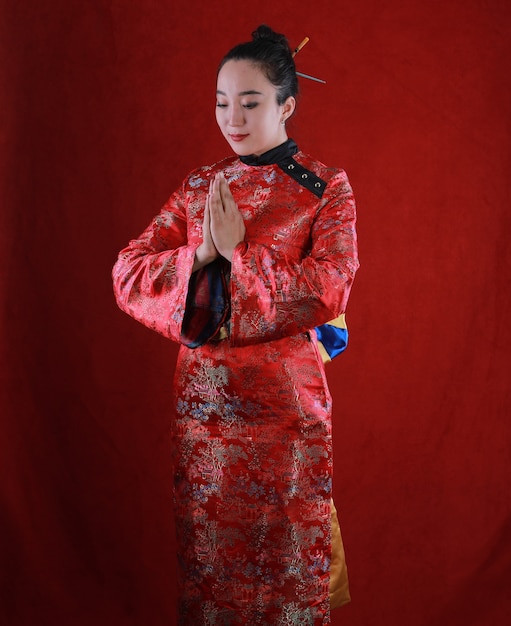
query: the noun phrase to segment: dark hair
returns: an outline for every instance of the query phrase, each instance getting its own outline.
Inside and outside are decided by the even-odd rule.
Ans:
[[[268,79],[277,89],[277,104],[282,105],[289,96],[296,97],[298,93],[298,83],[295,65],[290,47],[285,36],[275,32],[269,27],[263,24],[258,27],[252,34],[252,41],[239,44],[230,50],[224,57],[219,66],[219,71],[228,60],[248,60],[260,66]]]

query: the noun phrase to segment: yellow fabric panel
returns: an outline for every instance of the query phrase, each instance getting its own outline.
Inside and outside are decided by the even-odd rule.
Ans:
[[[332,360],[331,359],[326,350],[321,342],[318,342],[318,349],[323,362],[324,363],[330,362]]]
[[[345,318],[345,314],[341,314],[340,316],[328,322],[329,325],[339,328],[347,328]]]
[[[331,504],[332,536],[332,553],[330,575],[330,603],[331,609],[339,607],[351,601],[349,590],[349,585],[347,568],[344,549],[342,539],[337,513],[333,500],[332,499]]]

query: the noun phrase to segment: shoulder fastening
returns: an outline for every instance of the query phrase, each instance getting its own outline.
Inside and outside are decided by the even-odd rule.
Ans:
[[[321,198],[326,187],[327,183],[312,172],[301,165],[291,157],[287,157],[277,162],[277,165],[287,174],[319,198]]]

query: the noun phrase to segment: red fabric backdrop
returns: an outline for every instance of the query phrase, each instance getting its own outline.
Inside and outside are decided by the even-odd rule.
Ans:
[[[301,70],[327,79],[327,86],[304,82],[299,110],[290,133],[308,153],[347,170],[358,199],[361,264],[349,307],[350,348],[328,370],[335,403],[335,488],[351,574],[352,604],[333,614],[333,623],[354,626],[501,626],[511,615],[510,364],[510,119],[510,4],[503,0],[304,2],[286,0],[241,4],[227,1],[29,0],[3,3],[0,22],[1,68],[1,278],[0,623],[11,626],[168,626],[174,624],[175,584],[169,462],[169,409],[175,346],[129,319],[115,307],[109,272],[118,250],[147,223],[190,169],[229,153],[214,123],[215,66],[224,52],[263,21],[286,33],[295,45],[307,34],[312,40],[296,59]]]

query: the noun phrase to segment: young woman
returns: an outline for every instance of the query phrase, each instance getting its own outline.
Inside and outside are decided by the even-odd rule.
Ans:
[[[216,118],[221,131],[236,155],[190,173],[143,234],[120,253],[113,271],[115,293],[120,308],[144,324],[181,344],[175,379],[175,414],[172,418],[175,504],[180,572],[179,625],[317,625],[330,623],[331,500],[332,465],[331,402],[315,328],[343,314],[358,265],[355,228],[355,204],[348,180],[343,170],[329,168],[300,151],[286,133],[286,122],[294,112],[298,87],[294,61],[286,38],[261,25],[251,41],[234,47],[221,62],[217,80]]]

